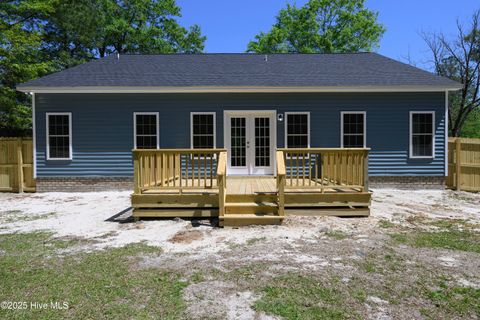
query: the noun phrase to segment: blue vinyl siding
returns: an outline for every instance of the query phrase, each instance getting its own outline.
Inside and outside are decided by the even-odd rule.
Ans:
[[[190,148],[190,112],[216,112],[216,147],[223,147],[223,110],[276,110],[277,114],[289,111],[310,111],[310,147],[340,147],[340,111],[367,111],[367,146],[371,148],[369,163],[370,176],[409,175],[424,175],[443,176],[445,172],[445,134],[445,92],[434,93],[359,93],[231,94],[36,94],[37,176],[131,176],[133,171],[131,156],[133,145],[133,112],[159,112],[160,130],[160,148]],[[45,116],[46,112],[72,112],[73,154],[73,161],[46,161]],[[435,111],[435,159],[409,159],[409,111]],[[277,122],[277,147],[284,147],[284,122]]]

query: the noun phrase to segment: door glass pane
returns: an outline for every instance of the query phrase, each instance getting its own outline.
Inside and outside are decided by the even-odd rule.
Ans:
[[[257,117],[254,119],[255,123],[255,167],[270,167],[270,118],[266,117]]]
[[[246,118],[239,117],[231,118],[231,167],[246,167]]]

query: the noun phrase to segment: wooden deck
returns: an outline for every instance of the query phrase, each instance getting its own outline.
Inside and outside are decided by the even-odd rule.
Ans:
[[[226,155],[223,150],[211,151],[210,159],[214,159],[213,155],[216,151],[217,170],[204,170],[213,166],[209,161],[189,162],[202,167],[184,167],[184,162],[178,154],[170,150],[163,154],[156,151],[142,152],[153,157],[136,158],[137,163],[136,190],[132,196],[133,215],[137,219],[141,217],[218,217],[220,226],[238,226],[254,224],[280,224],[286,215],[303,215],[368,216],[371,194],[364,183],[366,174],[357,168],[352,168],[351,175],[349,166],[355,165],[355,152],[340,160],[345,167],[332,168],[333,175],[320,165],[324,162],[316,158],[316,163],[310,163],[294,170],[289,165],[282,167],[284,154],[280,151],[276,158],[279,163],[277,176],[226,176]],[[366,167],[363,162],[358,162],[356,166]],[[309,149],[309,160],[313,150]],[[167,169],[160,164],[167,164]],[[142,168],[149,167],[148,172]]]

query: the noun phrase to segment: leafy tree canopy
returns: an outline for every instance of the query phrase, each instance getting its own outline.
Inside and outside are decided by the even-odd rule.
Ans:
[[[0,1],[0,135],[23,135],[28,134],[31,127],[31,118],[30,97],[15,90],[16,84],[27,81],[54,71],[53,63],[47,59],[46,53],[42,48],[42,24],[46,16],[53,12],[53,2],[46,0],[31,0],[27,1]]]
[[[0,1],[0,135],[21,135],[28,134],[31,127],[31,118],[30,97],[15,90],[17,84],[31,80],[52,72],[61,70],[89,60],[115,53],[127,54],[132,53],[146,54],[179,52],[186,53],[201,52],[204,47],[205,37],[201,35],[200,29],[196,24],[187,29],[178,24],[177,18],[181,15],[181,11],[174,0],[17,0],[9,1]]]
[[[181,16],[180,9],[173,0],[131,0],[127,1],[111,0],[62,0],[46,25],[46,41],[51,44],[54,54],[65,59],[69,58],[75,61],[89,59],[93,57],[103,57],[112,53],[124,54],[129,53],[153,54],[160,53],[195,53],[203,51],[205,38],[201,34],[199,26],[195,25],[188,30],[178,24],[175,18]]]
[[[288,4],[286,9],[282,9],[276,18],[276,22],[268,33],[261,32],[248,45],[248,52],[265,53],[335,53],[369,51],[378,46],[379,41],[386,29],[377,20],[378,14],[364,7],[365,0],[310,0],[301,8]]]

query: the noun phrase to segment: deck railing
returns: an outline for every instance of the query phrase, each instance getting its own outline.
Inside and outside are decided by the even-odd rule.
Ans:
[[[342,189],[357,189],[360,191],[368,190],[368,154],[370,149],[366,148],[307,148],[305,149],[278,149],[277,156],[277,180],[279,196],[285,189],[306,190],[318,190],[323,194],[327,188]]]
[[[217,162],[221,153],[225,151],[224,149],[157,149],[139,150],[133,150],[134,170],[134,191],[137,195],[147,189],[165,189],[178,190],[179,193],[186,189],[200,189],[217,188]]]
[[[279,215],[283,216],[285,213],[285,195],[286,175],[286,171],[284,153],[283,151],[278,151],[276,152],[277,162],[277,186]]]

